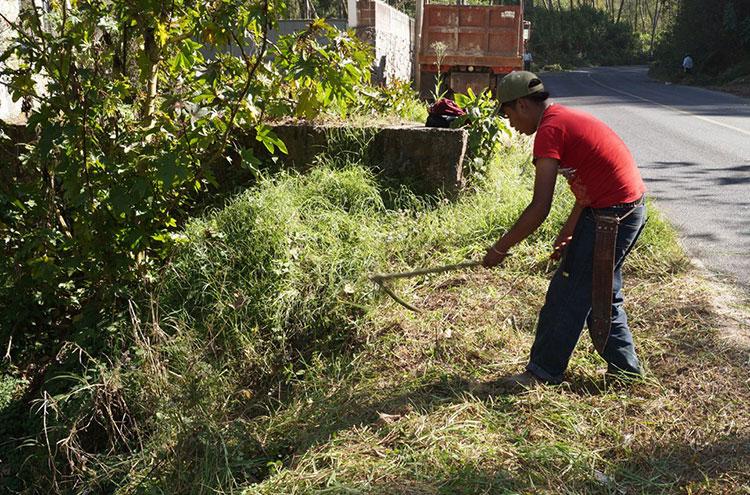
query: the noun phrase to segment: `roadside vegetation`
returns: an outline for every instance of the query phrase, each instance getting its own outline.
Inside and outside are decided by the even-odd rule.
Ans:
[[[527,14],[532,23],[532,34],[528,48],[533,55],[536,69],[554,70],[596,65],[626,65],[645,61],[644,47],[640,45],[639,37],[630,24],[616,21],[606,11],[586,5],[566,10],[551,10],[541,7],[532,8]]]
[[[728,0],[709,7],[703,2],[692,0],[683,0],[679,11],[658,45],[655,55],[656,60],[651,71],[654,76],[677,82],[707,86],[715,86],[743,96],[750,96],[750,5],[746,2]],[[683,57],[688,54],[694,59],[695,66],[691,74],[686,74],[682,71],[681,62]]]
[[[438,276],[396,284],[397,292],[424,310],[413,314],[379,294],[368,274],[473,259],[512,222],[529,200],[533,176],[526,143],[515,141],[458,201],[418,197],[406,190],[392,189],[355,161],[336,160],[336,149],[307,175],[284,173],[266,177],[221,208],[190,221],[180,235],[179,248],[160,272],[159,281],[147,298],[130,302],[128,317],[109,322],[107,355],[95,357],[73,344],[58,356],[62,364],[28,414],[26,403],[5,399],[3,437],[17,439],[4,445],[3,461],[21,467],[17,477],[6,477],[8,488],[33,493],[47,490],[114,493],[573,493],[735,493],[748,485],[747,445],[750,404],[742,354],[719,339],[711,292],[689,266],[670,229],[653,210],[645,235],[627,263],[627,305],[648,376],[632,387],[608,382],[600,372],[603,365],[587,341],[577,349],[566,384],[507,396],[494,387],[494,380],[523,366],[552,267],[547,258],[549,246],[572,201],[562,183],[550,220],[501,268]],[[13,390],[13,378],[4,379],[4,389]]]
[[[487,95],[460,95],[469,131],[468,186],[457,198],[419,195],[377,172],[355,151],[366,147],[366,130],[335,132],[314,167],[306,173],[283,170],[285,146],[272,131],[273,122],[302,119],[356,123],[424,120],[425,106],[405,84],[381,88],[369,85],[370,52],[360,42],[316,20],[310,28],[257,51],[283,5],[231,1],[209,4],[105,1],[56,4],[43,22],[29,11],[17,27],[23,35],[9,50],[4,74],[14,91],[34,104],[21,144],[0,175],[0,342],[0,490],[11,493],[225,494],[334,493],[741,493],[750,489],[750,393],[745,352],[722,339],[712,288],[687,261],[673,231],[653,207],[646,232],[626,264],[626,299],[633,329],[647,375],[632,385],[608,382],[600,372],[603,365],[584,336],[565,384],[507,396],[494,385],[502,375],[521,370],[532,340],[536,316],[553,269],[548,250],[573,201],[562,181],[549,220],[497,270],[480,269],[397,282],[393,290],[424,310],[412,314],[380,293],[369,275],[476,259],[510,226],[530,200],[533,178],[529,141],[510,132]],[[240,193],[229,192],[217,178],[228,165],[247,174]],[[40,92],[32,73],[45,72],[48,93]],[[239,51],[208,53],[230,43]]]

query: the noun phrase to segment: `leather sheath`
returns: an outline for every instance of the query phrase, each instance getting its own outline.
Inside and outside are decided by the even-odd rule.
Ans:
[[[603,215],[596,215],[596,230],[593,261],[592,300],[592,323],[589,327],[590,336],[597,351],[602,355],[609,337],[611,324],[615,251],[618,227],[620,220],[617,216]]]

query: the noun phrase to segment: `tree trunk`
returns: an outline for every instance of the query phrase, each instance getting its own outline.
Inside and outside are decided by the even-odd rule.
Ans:
[[[654,48],[655,40],[655,35],[658,23],[660,12],[661,0],[657,0],[654,12],[652,19],[651,36],[649,52],[649,56],[653,57]]]
[[[147,81],[147,94],[142,107],[143,117],[150,118],[153,114],[155,110],[155,104],[158,87],[158,74],[159,64],[161,57],[161,50],[158,45],[155,35],[155,28],[146,28],[144,35],[144,51],[148,58],[149,62],[144,79]]]
[[[620,0],[620,3],[617,16],[616,22],[619,23],[620,23],[622,13],[625,1],[626,0]]]

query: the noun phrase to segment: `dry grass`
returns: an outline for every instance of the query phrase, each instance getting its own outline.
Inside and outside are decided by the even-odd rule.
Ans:
[[[475,259],[518,215],[530,199],[532,175],[523,143],[504,155],[490,177],[456,202],[384,192],[371,174],[360,167],[320,168],[306,176],[280,176],[241,196],[220,211],[190,225],[185,251],[172,262],[159,305],[140,321],[134,311],[128,328],[134,340],[114,366],[91,358],[81,377],[71,376],[72,391],[47,401],[61,413],[43,417],[55,423],[39,431],[55,435],[26,446],[26,462],[25,493],[37,493],[46,485],[100,493],[332,493],[421,494],[743,493],[750,485],[750,397],[748,348],[738,344],[748,327],[747,304],[740,298],[716,299],[717,287],[688,264],[670,227],[652,210],[646,231],[626,263],[626,305],[647,378],[631,385],[608,382],[587,335],[581,338],[564,384],[507,395],[496,385],[500,377],[523,370],[552,269],[546,252],[571,204],[563,189],[547,222],[499,269],[452,273],[395,283],[396,292],[425,311],[416,315],[378,294],[366,274]],[[50,451],[59,444],[88,453],[83,462]],[[56,460],[64,478],[49,478],[49,459]],[[114,416],[137,419],[138,429],[118,420]]]
[[[557,387],[539,387],[517,395],[504,394],[493,386],[498,377],[521,370],[532,340],[536,315],[546,288],[546,275],[521,277],[511,269],[439,276],[414,289],[409,297],[426,311],[418,316],[388,302],[361,336],[364,350],[352,356],[345,373],[330,374],[332,362],[323,357],[310,367],[316,371],[298,383],[289,399],[257,425],[299,432],[293,453],[262,483],[249,487],[246,493],[390,493],[409,494],[460,493],[748,493],[750,485],[750,395],[747,353],[722,339],[717,330],[724,322],[716,310],[714,290],[695,269],[670,278],[631,273],[626,278],[626,301],[640,354],[647,371],[645,380],[630,386],[608,383],[601,372],[605,365],[595,354],[587,336],[583,337],[574,355],[566,383]]]

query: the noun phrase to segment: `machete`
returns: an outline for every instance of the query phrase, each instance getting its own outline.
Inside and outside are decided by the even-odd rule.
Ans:
[[[471,268],[483,265],[481,261],[468,261],[461,263],[415,270],[414,271],[393,273],[377,274],[371,276],[370,280],[377,284],[383,291],[399,304],[408,309],[415,312],[420,313],[420,309],[408,303],[396,295],[394,291],[386,285],[386,281],[402,278],[409,278],[422,275],[442,273],[444,272]]]

